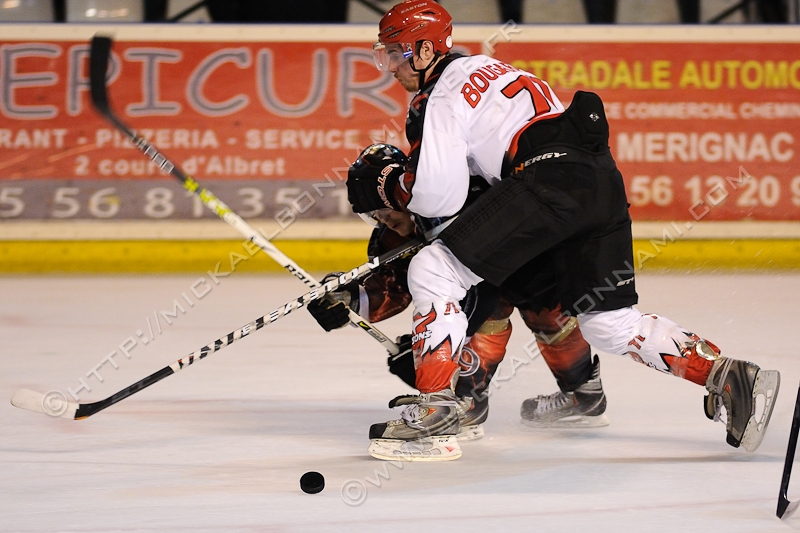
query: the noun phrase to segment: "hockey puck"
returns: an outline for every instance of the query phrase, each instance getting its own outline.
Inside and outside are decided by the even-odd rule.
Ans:
[[[310,494],[315,494],[320,492],[324,489],[325,483],[323,475],[318,472],[310,471],[312,472],[307,472],[300,477],[300,486],[303,492]]]

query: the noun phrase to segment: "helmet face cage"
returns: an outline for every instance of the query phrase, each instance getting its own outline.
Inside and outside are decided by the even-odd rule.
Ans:
[[[402,62],[408,60],[413,54],[413,46],[409,43],[383,43],[379,41],[373,44],[373,60],[377,69],[381,71],[385,71],[396,70]]]
[[[388,212],[393,210],[389,208],[383,208],[363,213],[358,213],[359,217],[371,226],[377,228],[380,224],[385,223],[384,218]]]
[[[374,212],[368,212],[366,213],[357,213],[358,216],[365,222],[372,227],[375,228],[379,227],[379,222],[377,218],[371,214]]]

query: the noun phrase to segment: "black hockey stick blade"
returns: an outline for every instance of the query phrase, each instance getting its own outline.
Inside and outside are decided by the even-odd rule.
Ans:
[[[90,91],[92,103],[98,110],[105,115],[109,115],[110,107],[106,87],[106,77],[109,61],[109,57],[112,45],[112,38],[105,36],[96,35],[92,38],[90,50],[90,66],[89,70],[90,78]]]
[[[135,132],[128,127],[115,116],[111,108],[106,83],[106,79],[113,41],[109,36],[95,35],[92,39],[90,47],[89,72],[91,101],[96,110],[128,136],[135,145],[138,138]],[[158,152],[151,156],[159,165],[162,161],[156,160],[156,156],[163,158]],[[180,179],[186,180],[183,174],[176,176]],[[148,146],[139,146],[144,151]],[[171,168],[165,168],[166,171],[171,172]],[[173,167],[170,163],[167,167]]]
[[[800,500],[792,502],[787,499],[787,493],[798,440],[798,435],[800,432],[800,390],[798,390],[798,394],[795,406],[789,438],[787,453],[784,466],[781,483],[777,508],[777,516],[782,519],[785,519],[792,515],[800,503]]]
[[[105,399],[90,403],[80,403],[67,400],[65,395],[58,391],[51,391],[44,394],[28,389],[20,389],[14,395],[11,401],[12,405],[23,409],[46,414],[53,417],[59,417],[80,420],[88,417],[175,373],[172,366],[167,366],[126,388]]]
[[[268,325],[296,310],[306,306],[310,302],[318,299],[346,284],[367,275],[379,266],[399,258],[414,254],[434,238],[448,225],[449,221],[424,234],[424,238],[416,238],[397,248],[371,260],[333,279],[303,295],[281,306],[236,330],[216,340],[105,399],[90,403],[80,403],[67,400],[66,395],[57,390],[44,394],[28,389],[20,389],[13,395],[11,403],[16,407],[57,417],[79,420],[84,419],[146,388]]]

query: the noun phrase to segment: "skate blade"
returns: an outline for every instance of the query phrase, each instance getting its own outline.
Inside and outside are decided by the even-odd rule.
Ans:
[[[459,433],[455,436],[459,442],[466,442],[481,439],[484,435],[484,430],[482,424],[475,424],[477,425],[465,426],[461,427]]]
[[[774,407],[780,384],[780,375],[778,371],[772,370],[759,370],[754,384],[752,396],[753,404],[756,405],[756,400],[759,395],[763,395],[764,399],[764,407],[760,417],[756,411],[750,419],[744,432],[740,444],[749,452],[755,451],[759,446],[763,439]]]
[[[368,450],[370,455],[378,459],[392,461],[396,460],[407,461],[445,461],[458,459],[462,454],[456,435],[436,436],[410,441],[406,441],[395,439],[372,439]]]
[[[605,413],[597,416],[589,416],[579,415],[566,417],[555,420],[535,420],[521,419],[522,424],[528,427],[539,429],[561,428],[572,429],[603,427],[608,426],[610,422]]]

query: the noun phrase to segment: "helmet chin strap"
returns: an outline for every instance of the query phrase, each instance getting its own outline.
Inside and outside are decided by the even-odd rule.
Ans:
[[[418,73],[419,77],[419,85],[418,90],[421,90],[424,84],[426,75],[428,70],[435,64],[438,58],[442,55],[439,51],[435,51],[434,56],[426,67],[422,69],[416,69],[414,62],[414,54],[408,59],[410,67],[413,71]],[[420,41],[416,43],[416,56],[420,58],[421,46],[424,41]]]

